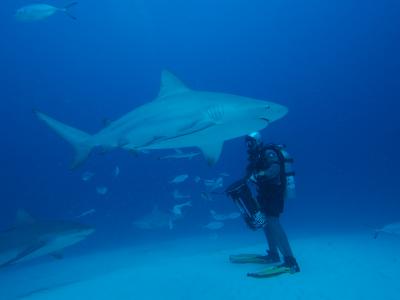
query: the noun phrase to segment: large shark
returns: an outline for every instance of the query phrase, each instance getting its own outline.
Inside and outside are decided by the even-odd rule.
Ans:
[[[14,226],[6,230],[0,232],[0,267],[4,267],[18,262],[27,261],[45,255],[51,255],[58,258],[60,257],[60,251],[67,247],[77,243],[93,233],[94,229],[91,227],[77,223],[65,221],[38,221],[34,219],[27,213],[21,210],[17,213],[17,217]]]
[[[106,150],[117,148],[122,148],[136,152],[151,149],[160,149],[192,147],[197,147],[201,149],[209,164],[213,164],[219,159],[224,141],[236,138],[264,128],[269,124],[285,116],[288,110],[285,106],[266,101],[228,94],[192,90],[185,85],[177,78],[167,71],[162,71],[161,88],[156,99],[137,108],[111,123],[105,128],[95,134],[91,135],[62,123],[40,112],[36,112],[37,116],[75,148],[75,159],[71,167],[76,167],[85,160],[94,147],[101,147]]]

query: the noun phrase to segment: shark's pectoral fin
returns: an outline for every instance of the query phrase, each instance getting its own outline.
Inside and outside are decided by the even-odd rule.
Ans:
[[[205,158],[210,166],[214,165],[218,160],[221,154],[222,149],[223,145],[223,141],[216,141],[205,144],[197,146],[201,149]]]
[[[44,241],[39,241],[37,242],[32,244],[19,253],[13,258],[1,265],[0,266],[1,267],[6,267],[20,260],[34,252],[43,247],[47,243]]]

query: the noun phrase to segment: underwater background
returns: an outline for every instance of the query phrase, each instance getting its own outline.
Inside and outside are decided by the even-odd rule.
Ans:
[[[230,174],[224,180],[224,187],[243,176],[246,164],[246,149],[243,137],[225,143],[221,157],[215,166],[209,167],[201,156],[188,160],[157,160],[172,151],[154,151],[136,156],[122,150],[92,154],[87,162],[76,170],[68,170],[73,154],[69,145],[40,122],[31,111],[38,109],[65,123],[93,134],[102,128],[105,120],[114,120],[136,107],[155,98],[159,90],[161,70],[168,69],[193,89],[231,93],[275,102],[289,107],[289,114],[261,132],[266,142],[284,143],[295,160],[297,199],[287,201],[283,221],[290,237],[296,233],[346,231],[356,227],[376,228],[388,223],[399,221],[400,126],[399,122],[400,76],[400,2],[394,0],[372,1],[339,0],[335,1],[245,0],[193,0],[81,1],[73,10],[77,21],[60,14],[40,22],[20,23],[12,17],[16,9],[31,2],[27,0],[2,0],[0,12],[0,93],[1,107],[0,130],[0,174],[1,178],[0,227],[5,228],[12,223],[17,209],[24,208],[33,215],[45,219],[71,219],[85,211],[96,209],[95,213],[79,220],[97,227],[96,234],[75,247],[89,253],[92,249],[141,242],[147,239],[154,241],[205,233],[203,225],[210,221],[209,210],[234,211],[236,207],[223,195],[215,196],[214,201],[208,202],[201,198],[202,187],[193,181],[193,177],[216,178],[221,171]],[[189,179],[178,188],[192,197],[193,206],[173,230],[144,232],[134,228],[131,223],[157,206],[169,210],[176,202],[172,196],[174,188],[168,182],[178,174],[189,174]],[[221,231],[235,233],[248,231],[241,220],[226,225]],[[82,174],[89,171],[95,174],[89,181],[82,181]],[[108,193],[101,195],[95,191],[98,186],[108,187]],[[46,3],[61,6],[66,2],[50,0]],[[117,165],[120,170],[119,176],[112,175]]]

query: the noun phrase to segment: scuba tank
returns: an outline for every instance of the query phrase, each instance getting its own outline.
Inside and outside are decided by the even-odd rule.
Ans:
[[[296,196],[295,183],[295,173],[293,169],[293,159],[283,147],[280,151],[284,159],[284,169],[286,180],[286,187],[285,192],[286,198],[291,199],[295,198]]]
[[[281,168],[281,182],[283,183],[285,190],[285,198],[292,199],[296,197],[295,182],[295,173],[293,169],[293,159],[287,151],[285,150],[286,146],[284,145],[280,145],[270,144],[265,147],[265,149],[270,149],[274,150],[277,154],[280,160]]]

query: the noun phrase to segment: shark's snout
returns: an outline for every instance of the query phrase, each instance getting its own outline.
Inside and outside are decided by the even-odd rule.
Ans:
[[[268,105],[264,106],[264,115],[260,118],[268,122],[273,122],[284,117],[288,112],[288,108],[285,106],[277,104],[266,104]]]

